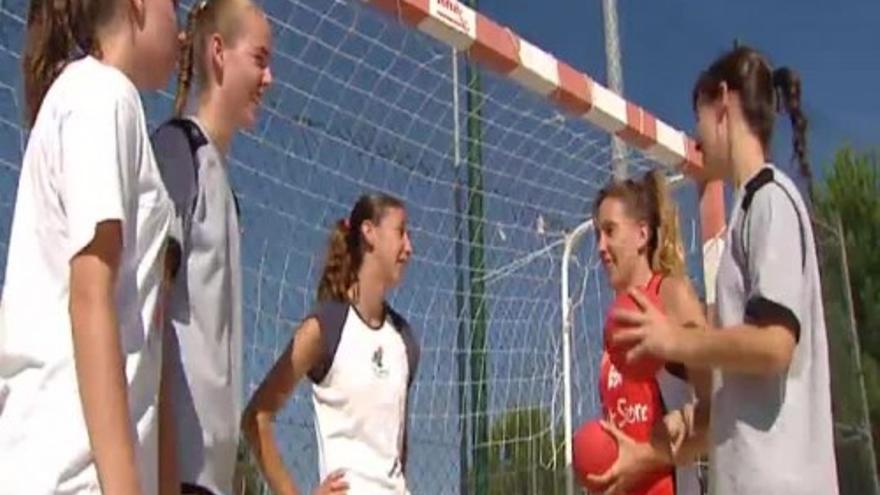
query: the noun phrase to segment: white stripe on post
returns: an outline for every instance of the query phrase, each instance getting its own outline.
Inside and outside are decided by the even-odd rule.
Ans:
[[[627,108],[626,101],[619,95],[611,91],[600,84],[594,82],[592,89],[593,108],[584,117],[589,121],[610,133],[615,133],[626,127],[627,119]]]
[[[677,166],[682,162],[681,157],[686,155],[685,142],[683,133],[673,128],[657,118],[656,123],[656,144],[647,149],[647,153],[658,161],[668,166]]]
[[[467,50],[477,38],[476,21],[477,15],[474,10],[454,0],[430,0],[429,7],[430,15],[417,27],[422,31],[443,42],[461,51]]]
[[[550,95],[559,85],[558,64],[556,58],[526,40],[520,39],[519,54],[521,65],[510,73],[510,77],[517,81],[527,88],[543,96]]]

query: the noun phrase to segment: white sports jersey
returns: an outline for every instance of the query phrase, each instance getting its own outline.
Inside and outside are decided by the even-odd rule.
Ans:
[[[155,312],[159,294],[163,248],[171,215],[171,205],[162,183],[149,142],[144,112],[137,89],[123,73],[89,56],[69,64],[48,91],[29,137],[19,182],[9,248],[0,331],[0,382],[5,381],[6,398],[0,417],[0,494],[99,494],[100,489],[82,409],[75,366],[69,308],[71,259],[92,241],[97,223],[116,219],[122,226],[123,245],[116,282],[115,302],[121,348],[124,361],[131,426],[135,434],[135,452],[144,495],[157,493],[158,419],[157,404],[161,363],[161,336],[156,324]]]
[[[232,495],[242,401],[242,344],[240,236],[236,202],[230,186],[224,158],[195,118],[174,119],[160,127],[153,136],[153,144],[164,182],[175,205],[176,217],[173,232],[181,246],[182,258],[169,303],[169,323],[176,339],[169,352],[176,423],[178,468],[181,482],[205,488],[218,495]]]
[[[820,279],[810,216],[795,185],[778,169],[768,164],[738,189],[717,278],[717,319],[722,329],[744,323],[781,322],[794,330],[797,341],[789,368],[774,376],[759,376],[716,370],[714,374],[711,418],[710,493],[720,495],[834,495],[838,493],[833,438],[827,342]]]
[[[329,302],[321,305],[315,313],[320,325],[324,351],[322,361],[308,373],[313,382],[313,399],[319,456],[320,480],[339,468],[343,470],[352,495],[408,495],[404,474],[407,392],[417,366],[418,350],[408,325],[405,320],[389,309],[382,327],[372,328],[364,321],[352,305],[339,302]]]

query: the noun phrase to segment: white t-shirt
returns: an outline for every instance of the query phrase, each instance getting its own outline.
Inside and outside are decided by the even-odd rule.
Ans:
[[[171,215],[171,205],[162,183],[149,142],[143,106],[136,88],[124,74],[90,57],[69,64],[48,91],[30,136],[21,171],[10,240],[0,328],[0,379],[6,384],[7,396],[0,417],[0,494],[96,494],[101,492],[80,401],[74,360],[69,307],[70,260],[92,241],[97,223],[115,219],[122,223],[123,245],[116,287],[116,306],[122,350],[124,354],[132,428],[137,432],[136,456],[144,495],[156,494],[158,477],[158,393],[161,362],[161,340],[154,318],[160,283],[163,247]]]

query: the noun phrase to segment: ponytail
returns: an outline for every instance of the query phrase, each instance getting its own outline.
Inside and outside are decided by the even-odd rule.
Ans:
[[[629,217],[646,223],[650,233],[645,252],[651,271],[667,276],[679,276],[685,273],[684,247],[681,239],[677,207],[669,195],[666,179],[662,171],[657,168],[648,172],[639,180],[635,179],[615,180],[609,183],[599,191],[593,206],[593,216],[597,216],[602,203],[609,198],[615,198],[623,202]]]
[[[677,206],[669,196],[668,187],[664,174],[659,169],[654,169],[646,173],[642,181],[642,186],[654,203],[654,208],[649,208],[655,211],[657,221],[653,239],[649,245],[653,245],[653,250],[649,260],[652,270],[665,276],[679,276],[685,273],[684,247],[681,239],[678,212]]]
[[[362,265],[367,246],[362,234],[362,226],[365,221],[378,225],[389,208],[404,209],[404,203],[395,197],[385,194],[366,194],[361,196],[355,204],[348,218],[338,221],[330,234],[324,268],[317,289],[317,299],[319,303],[331,300],[346,301],[350,300],[349,291],[358,282],[358,273]]]
[[[174,103],[174,115],[181,118],[186,107],[188,96],[190,90],[193,73],[193,64],[194,42],[197,24],[197,19],[200,13],[206,7],[206,0],[203,0],[193,6],[187,16],[185,32],[178,63],[178,77],[177,86]]]
[[[100,48],[97,38],[97,29],[113,17],[117,4],[116,0],[31,0],[28,10],[25,41],[22,59],[22,68],[24,76],[25,106],[25,118],[28,128],[33,127],[43,100],[51,85],[60,74],[69,61],[80,55],[92,54],[100,57]]]
[[[331,232],[328,244],[326,258],[322,275],[317,290],[317,302],[322,302],[334,300],[339,301],[345,301],[349,299],[348,290],[356,280],[356,274],[350,248],[352,234],[348,219],[338,221]]]
[[[723,82],[730,91],[734,91],[738,93],[744,118],[750,129],[759,139],[764,150],[765,158],[769,159],[776,114],[782,111],[788,113],[792,126],[794,157],[798,162],[801,175],[810,182],[812,177],[807,154],[807,120],[803,113],[801,83],[799,75],[792,69],[784,67],[773,70],[767,58],[755,49],[741,45],[736,48],[720,56],[708,69],[701,73],[693,89],[692,100],[695,110],[699,101],[714,102],[720,95],[720,90]]]
[[[812,175],[807,154],[807,143],[806,136],[808,123],[802,109],[801,98],[801,81],[797,73],[789,68],[783,67],[773,71],[773,83],[777,96],[777,109],[788,113],[792,127],[794,157],[798,162],[801,175],[810,182]]]

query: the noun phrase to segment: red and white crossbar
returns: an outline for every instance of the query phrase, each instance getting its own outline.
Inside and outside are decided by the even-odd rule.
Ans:
[[[577,70],[484,15],[455,0],[362,0],[442,42],[465,53],[474,61],[514,80],[531,91],[549,99],[570,114],[583,118],[602,129],[616,135],[661,163],[680,170],[697,181],[703,168],[701,155],[694,141],[685,133],[672,127],[641,107],[629,101],[598,83],[588,75]],[[700,200],[701,232],[704,244],[715,240],[723,231],[725,222],[723,188],[720,182],[702,186]]]

